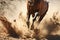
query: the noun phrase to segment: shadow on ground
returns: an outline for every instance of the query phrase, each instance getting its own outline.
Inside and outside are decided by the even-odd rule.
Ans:
[[[48,38],[46,39],[51,40],[60,40],[60,36],[56,35],[55,36],[51,35],[50,35],[46,37]]]

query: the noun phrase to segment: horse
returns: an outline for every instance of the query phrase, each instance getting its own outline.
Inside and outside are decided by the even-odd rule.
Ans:
[[[33,18],[35,16],[35,18],[33,19],[33,23],[32,26],[33,25],[35,20],[36,20],[36,17],[39,16],[39,18],[38,22],[42,22],[41,21],[46,14],[48,10],[49,4],[47,1],[41,0],[29,0],[27,4],[27,12],[28,10],[27,14],[27,18],[28,16],[27,23],[29,29],[29,22],[30,16],[31,14]],[[34,29],[34,26],[33,26],[30,28],[33,29]],[[37,12],[38,12],[36,16],[35,15],[36,13]]]

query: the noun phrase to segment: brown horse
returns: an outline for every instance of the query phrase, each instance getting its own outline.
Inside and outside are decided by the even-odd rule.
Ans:
[[[33,18],[34,16],[36,17],[35,18],[33,19],[33,23],[32,26],[33,25],[35,20],[36,20],[37,15],[38,16],[40,17],[38,21],[40,22],[43,18],[48,10],[48,6],[49,6],[48,2],[47,2],[43,0],[30,0],[29,2],[28,0],[27,8],[28,12],[27,13],[28,19],[27,24],[29,29],[29,21],[31,13]],[[36,16],[35,16],[35,13],[38,12]],[[32,27],[31,29],[35,29],[34,28],[33,26]]]

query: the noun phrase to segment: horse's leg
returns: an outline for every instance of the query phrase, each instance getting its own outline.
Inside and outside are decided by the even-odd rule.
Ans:
[[[34,23],[36,19],[36,17],[39,15],[37,14],[33,20],[31,27],[31,30],[34,29]]]
[[[41,15],[38,21],[38,22],[42,22],[41,21],[45,15],[46,13],[46,12],[42,15]]]
[[[29,27],[30,21],[29,23],[30,15],[32,14],[28,13],[27,14],[27,24],[29,29]]]
[[[33,20],[33,24],[39,14],[37,13],[34,18]]]

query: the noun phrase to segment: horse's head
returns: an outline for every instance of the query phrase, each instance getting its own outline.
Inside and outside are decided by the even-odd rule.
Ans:
[[[34,3],[35,0],[27,0],[29,1],[27,2]]]
[[[33,5],[32,6],[37,3],[43,0],[28,0],[29,5]]]
[[[34,5],[35,1],[36,0],[28,0],[29,5],[32,6]]]

